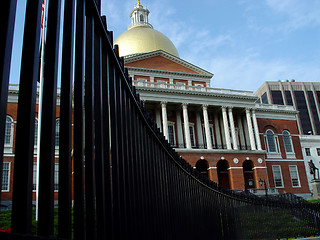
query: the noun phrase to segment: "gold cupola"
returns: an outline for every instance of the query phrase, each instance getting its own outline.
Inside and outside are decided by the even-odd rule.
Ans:
[[[149,10],[141,5],[140,0],[138,0],[136,5],[130,13],[131,23],[125,32],[123,33],[115,39],[114,44],[119,45],[119,52],[120,56],[126,56],[141,53],[151,52],[159,50],[162,50],[175,56],[179,57],[178,52],[173,43],[165,35],[154,29],[152,25],[148,21]]]

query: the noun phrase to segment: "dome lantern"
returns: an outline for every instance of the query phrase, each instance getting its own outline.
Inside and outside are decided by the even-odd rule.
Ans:
[[[148,20],[149,10],[146,8],[142,8],[144,7],[140,4],[140,0],[138,0],[138,1],[134,8],[130,13],[131,23],[127,29],[129,30],[135,27],[139,27],[143,26],[153,28],[151,24],[149,24]]]
[[[114,44],[119,45],[119,52],[120,56],[128,56],[141,53],[153,52],[154,51],[161,50],[177,57],[179,57],[178,51],[172,42],[165,35],[154,29],[152,25],[148,21],[149,10],[145,7],[145,8],[140,4],[140,0],[138,0],[136,4],[130,14],[131,22],[129,26],[126,31],[121,34],[115,39]]]

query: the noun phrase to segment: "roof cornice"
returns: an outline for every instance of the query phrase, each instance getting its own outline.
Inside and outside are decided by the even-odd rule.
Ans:
[[[242,95],[222,93],[214,92],[191,91],[187,90],[177,89],[171,89],[155,87],[150,87],[136,86],[134,87],[138,90],[136,91],[147,92],[154,92],[173,93],[178,94],[195,95],[204,96],[215,97],[219,97],[236,99],[240,99],[251,100],[253,101],[257,99],[257,97],[255,96]]]
[[[165,58],[183,66],[193,71],[197,72],[201,75],[206,76],[211,78],[215,75],[211,73],[186,61],[173,55],[168,53],[161,50],[156,50],[158,51],[155,51],[147,53],[140,53],[126,56],[124,59],[125,64],[141,60],[145,60],[145,59],[157,56],[161,56]]]
[[[202,74],[198,74],[182,72],[170,71],[166,70],[152,69],[145,68],[133,67],[126,66],[126,68],[130,71],[136,72],[151,73],[168,75],[177,76],[183,76],[197,78],[205,79],[210,80],[211,78],[211,76],[206,75]]]

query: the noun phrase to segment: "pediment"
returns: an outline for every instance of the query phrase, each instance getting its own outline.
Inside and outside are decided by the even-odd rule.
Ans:
[[[198,67],[192,64],[177,57],[160,50],[149,53],[144,53],[132,55],[125,58],[125,66],[129,67],[142,68],[156,70],[160,70],[174,72],[186,73],[204,75],[212,78],[213,74]]]

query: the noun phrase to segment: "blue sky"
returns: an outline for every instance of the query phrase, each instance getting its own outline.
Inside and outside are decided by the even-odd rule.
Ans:
[[[149,21],[155,29],[163,33],[170,38],[177,48],[181,58],[215,74],[211,81],[211,87],[256,91],[264,81],[291,80],[320,82],[320,0],[203,0],[193,1],[187,0],[181,1],[163,0],[159,1],[153,0],[141,0],[141,4],[150,10]],[[107,15],[108,28],[114,31],[114,37],[119,36],[130,23],[129,15],[137,0],[102,0],[102,14]]]
[[[261,86],[264,81],[291,80],[320,82],[320,0],[202,0],[194,1],[186,0],[182,1],[158,0],[141,0],[141,4],[150,10],[149,21],[155,29],[161,32],[170,38],[177,48],[181,58],[214,74],[211,83],[211,87],[255,91]],[[125,31],[130,22],[129,15],[137,0],[102,0],[102,14],[107,15],[108,29],[114,31],[114,37],[118,36]],[[23,14],[19,11],[16,23],[11,81],[17,84],[19,76],[19,50],[17,46],[21,39],[21,32],[23,28]],[[25,5],[25,0],[18,0],[18,10]]]

